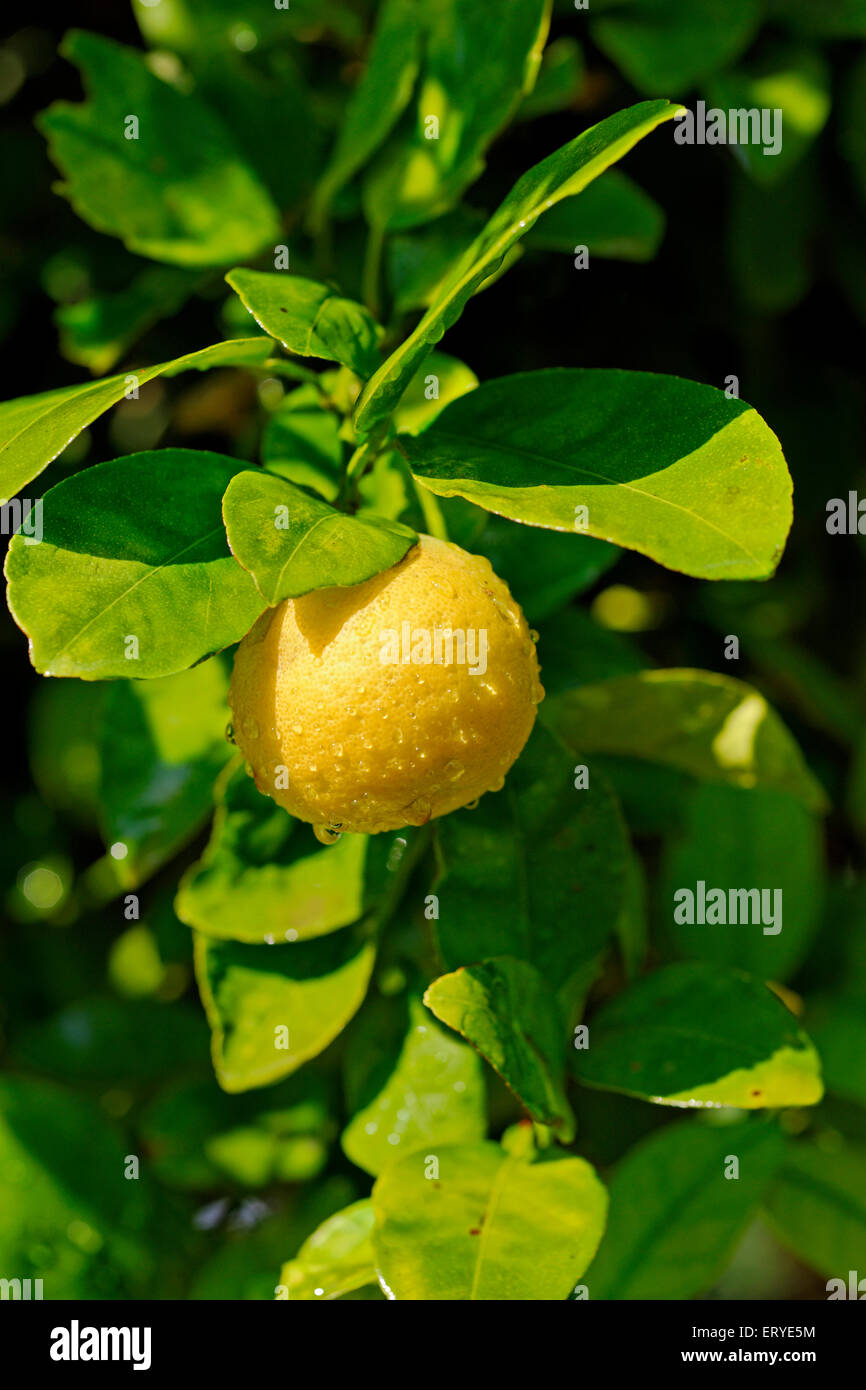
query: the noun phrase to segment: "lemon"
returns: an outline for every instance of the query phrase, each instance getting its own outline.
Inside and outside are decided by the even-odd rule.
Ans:
[[[325,588],[283,603],[263,615],[237,649],[230,692],[234,738],[255,778],[256,786],[298,818],[314,824],[325,843],[342,831],[374,833],[422,823],[473,802],[486,792],[499,789],[531,732],[542,691],[534,643],[521,610],[487,560],[424,534],[398,565],[357,586]]]

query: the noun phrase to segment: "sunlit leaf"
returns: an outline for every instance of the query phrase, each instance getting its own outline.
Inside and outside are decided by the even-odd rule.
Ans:
[[[374,371],[380,360],[377,349],[379,330],[369,313],[362,305],[341,296],[326,284],[295,275],[235,269],[225,278],[266,333],[279,340],[288,350],[301,356],[340,362],[364,377]]]

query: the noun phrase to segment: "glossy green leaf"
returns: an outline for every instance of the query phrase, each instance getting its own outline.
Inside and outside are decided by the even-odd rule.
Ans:
[[[438,1176],[428,1177],[423,1151],[401,1157],[384,1170],[372,1191],[376,1219],[373,1240],[377,1271],[389,1297],[399,1300],[445,1301],[564,1300],[592,1258],[604,1230],[607,1196],[592,1167],[579,1157],[533,1163],[509,1155],[493,1143],[476,1146],[445,1146],[437,1150]]]
[[[573,1053],[574,1065],[582,1081],[667,1105],[754,1108],[813,1105],[823,1094],[819,1060],[813,1046],[784,1005],[763,984],[744,973],[701,963],[687,963],[657,969],[601,1008],[591,1021],[588,1048]]]
[[[558,204],[539,220],[526,239],[526,247],[566,252],[574,255],[578,247],[587,246],[590,256],[641,262],[654,258],[664,236],[665,216],[660,206],[621,170],[613,169],[596,180],[575,199]]]
[[[784,178],[818,136],[828,120],[831,107],[831,74],[829,64],[823,54],[811,48],[787,48],[776,52],[761,64],[716,74],[708,83],[706,89],[707,106],[724,110],[781,112],[780,145],[777,153],[768,153],[761,142],[740,144],[737,151],[749,175],[760,184],[773,186]]]
[[[286,1290],[286,1299],[308,1301],[337,1299],[347,1293],[376,1282],[376,1275],[371,1237],[374,1221],[373,1201],[367,1199],[359,1201],[328,1218],[305,1242],[294,1259],[285,1264],[280,1275],[280,1283]]]
[[[765,786],[796,796],[813,810],[826,810],[827,797],[809,769],[791,735],[761,694],[743,682],[710,672],[671,669],[623,676],[550,697],[540,708],[540,720],[573,751],[622,755],[658,763],[706,779],[744,787]]]
[[[336,144],[315,194],[313,209],[314,222],[322,222],[335,195],[371,157],[383,142],[410,100],[420,65],[422,28],[416,4],[411,0],[384,0],[378,10],[376,27],[365,70],[347,106]]]
[[[226,276],[227,281],[265,332],[277,339],[292,353],[341,363],[364,377],[370,375],[379,363],[378,340],[380,331],[365,306],[341,296],[331,287],[321,282],[295,275],[235,269]]]
[[[578,193],[660,124],[674,116],[678,108],[666,102],[644,103],[607,118],[547,157],[524,174],[453,269],[429,309],[411,335],[385,361],[361,394],[355,416],[356,428],[365,432],[390,414],[426,356],[462,312],[470,297],[498,268],[507,252],[547,209],[564,198]]]
[[[227,674],[219,660],[208,661],[172,676],[148,681],[123,681],[112,684],[106,691],[100,749],[102,833],[108,847],[119,843],[127,850],[117,867],[125,883],[135,887],[156,870],[199,830],[211,813],[213,782],[232,752],[224,736],[227,714]]]
[[[418,308],[428,308],[435,300],[450,272],[485,224],[485,215],[481,211],[462,205],[453,211],[410,231],[392,234],[388,238],[385,257],[386,273],[397,314]],[[497,270],[479,284],[474,293],[479,293],[495,284],[523,253],[520,245],[516,244],[506,253]],[[424,367],[419,370],[418,377],[424,376]]]
[[[697,83],[715,71],[736,60],[752,40],[761,20],[760,0],[632,0],[590,22],[593,40],[638,90],[650,96],[664,95],[683,96]]]
[[[175,907],[179,919],[208,936],[257,944],[291,943],[324,935],[356,921],[387,902],[405,872],[402,851],[406,844],[406,833],[377,836],[345,835],[333,845],[324,847],[315,839],[311,826],[297,820],[258,791],[239,762],[225,772],[217,788],[217,810],[211,838],[202,858],[188,869],[181,882]]]
[[[537,970],[527,962],[502,955],[439,977],[428,987],[423,1000],[438,1018],[470,1041],[502,1077],[536,1122],[552,1127],[565,1144],[574,1138],[574,1120],[564,1089],[565,1026],[552,990]]]
[[[564,35],[548,43],[544,50],[535,85],[525,97],[518,110],[516,118],[520,121],[531,120],[572,106],[582,86],[585,74],[585,61],[580,44],[571,35]]]
[[[610,1212],[607,1230],[598,1253],[584,1280],[590,1300],[685,1300],[705,1294],[720,1275],[784,1153],[781,1135],[772,1125],[756,1122],[711,1127],[687,1122],[667,1127],[635,1146],[617,1166],[610,1184]],[[732,1159],[739,1160],[735,1177]]]
[[[368,174],[364,188],[364,203],[369,220],[378,227],[392,229],[416,225],[452,207],[483,169],[483,153],[517,106],[523,90],[529,90],[534,83],[549,22],[548,0],[440,0],[434,5],[419,8],[417,21],[423,26],[423,57],[415,96],[394,138]],[[489,60],[491,33],[496,32],[496,63]]]
[[[7,557],[8,601],[15,620],[30,638],[32,663],[42,674],[96,679],[164,676],[183,670],[242,638],[262,611],[262,600],[252,580],[230,554],[219,514],[222,495],[239,462],[213,453],[167,448],[94,466],[61,482],[46,495],[43,542],[31,546],[19,535],[14,538]]]
[[[787,981],[803,961],[818,925],[823,867],[822,829],[815,816],[796,799],[775,790],[759,787],[748,789],[707,782],[694,788],[686,803],[684,826],[669,844],[661,876],[660,909],[678,955],[738,967],[766,980]],[[682,887],[694,891],[699,880],[705,883],[705,891],[722,890],[726,901],[725,925],[678,922],[674,894]],[[766,890],[765,899],[746,901],[737,916],[748,920],[728,923],[729,892],[739,890]]]
[[[58,101],[41,116],[39,124],[49,143],[49,152],[67,181],[60,188],[78,214],[97,230],[119,236],[132,252],[186,267],[220,266],[251,258],[279,239],[278,212],[261,183],[237,152],[231,133],[208,107],[155,76],[140,53],[99,35],[73,31],[64,41],[61,52],[81,69],[90,100],[78,105]]]
[[[356,933],[342,932],[315,941],[276,946],[224,942],[195,934],[195,966],[200,992],[212,1034],[212,1056],[217,1079],[225,1091],[236,1092],[269,1084],[295,1072],[304,1063],[324,1050],[342,1030],[362,1003],[375,959],[375,946]]]
[[[616,802],[603,780],[592,776],[586,790],[575,789],[575,761],[537,727],[501,792],[483,797],[476,811],[458,811],[437,822],[437,848],[440,876],[434,888],[438,897],[437,941],[444,964],[450,969],[504,953],[535,964],[542,976],[561,984],[606,944],[618,917],[624,894],[623,872],[630,847]]]
[[[352,1162],[375,1176],[396,1154],[445,1145],[483,1141],[486,1133],[485,1090],[482,1066],[475,1052],[436,1024],[417,998],[408,1000],[404,1041],[391,1071],[374,1095],[355,1114],[342,1134],[342,1147]]]
[[[112,406],[122,400],[133,387],[140,387],[159,376],[172,376],[189,369],[202,370],[223,366],[262,367],[273,349],[271,341],[264,336],[221,343],[160,364],[102,380],[45,392],[0,403],[0,493],[11,498],[37,476],[78,434]]]
[[[110,293],[100,294],[60,306],[54,316],[60,331],[60,350],[69,361],[88,367],[95,375],[109,371],[143,333],[161,319],[169,317],[182,307],[202,278],[198,272],[167,266],[146,266],[124,289]]]
[[[856,1270],[862,1278],[863,1252],[866,1247],[866,1149],[836,1142],[824,1148],[815,1143],[806,1141],[790,1145],[784,1164],[766,1198],[765,1209],[775,1232],[805,1263],[830,1279],[842,1279],[847,1286],[849,1270]]]
[[[669,568],[709,579],[768,577],[778,564],[792,520],[791,482],[777,438],[753,408],[715,388],[657,374],[585,369],[555,369],[514,375],[485,383],[466,397],[451,404],[421,437],[402,441],[415,477],[439,496],[459,496],[516,521],[572,533],[579,531],[639,551]]]
[[[270,473],[247,470],[234,475],[223,498],[223,513],[229,544],[236,559],[249,572],[262,596],[270,606],[321,588],[356,585],[395,565],[417,541],[416,533],[402,524],[372,515],[349,516]]]
[[[305,384],[291,392],[269,420],[262,439],[261,461],[268,470],[300,486],[310,487],[331,503],[338,495],[343,455],[339,418],[336,412],[323,408],[321,393],[315,385]]]

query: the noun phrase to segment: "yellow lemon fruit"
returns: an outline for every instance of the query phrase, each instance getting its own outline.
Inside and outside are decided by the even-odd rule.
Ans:
[[[424,534],[398,565],[357,586],[325,588],[283,603],[263,615],[237,649],[230,692],[234,739],[253,771],[257,787],[298,818],[313,823],[324,842],[343,831],[372,833],[420,824],[472,802],[486,792],[499,789],[531,732],[542,691],[534,643],[521,610],[487,560]]]

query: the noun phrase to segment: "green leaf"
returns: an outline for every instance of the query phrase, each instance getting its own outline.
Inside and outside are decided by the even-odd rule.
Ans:
[[[508,1155],[494,1143],[475,1146],[446,1146],[437,1151],[438,1177],[428,1180],[423,1152],[402,1156],[384,1170],[373,1187],[376,1222],[372,1239],[378,1273],[389,1297],[399,1300],[446,1301],[565,1300],[593,1256],[604,1229],[607,1196],[592,1167],[579,1157],[533,1163]]]
[[[526,247],[574,253],[578,246],[586,246],[591,256],[640,262],[651,260],[659,249],[665,231],[665,214],[656,202],[625,174],[615,168],[600,177],[574,200],[558,204],[541,218],[526,238]]]
[[[477,810],[456,812],[437,822],[437,851],[440,875],[435,887],[440,906],[435,932],[443,961],[449,969],[505,953],[535,965],[544,977],[562,983],[604,947],[617,921],[624,895],[623,873],[630,848],[616,802],[603,780],[592,776],[588,789],[575,790],[574,761],[540,729],[536,728],[501,792],[483,797]]]
[[[58,101],[40,116],[39,126],[48,139],[50,155],[68,182],[59,187],[79,215],[96,230],[120,237],[132,252],[186,267],[220,266],[254,257],[280,238],[278,213],[269,195],[237,151],[230,132],[208,108],[155,76],[139,53],[104,37],[73,30],[63,41],[61,53],[81,69],[90,100],[78,105]],[[136,128],[130,127],[130,112],[135,116]]]
[[[189,868],[182,878],[175,907],[179,919],[208,936],[260,945],[307,940],[327,934],[356,921],[387,903],[406,870],[402,853],[408,840],[404,832],[373,837],[346,834],[331,846],[323,847],[315,838],[311,826],[297,820],[258,791],[239,763],[225,771],[217,788],[217,810],[211,838],[202,858]]]
[[[583,84],[585,73],[585,61],[580,44],[572,36],[566,35],[554,40],[545,47],[537,79],[533,88],[525,97],[517,112],[517,121],[530,120],[565,109],[573,105]]]
[[[172,376],[189,369],[202,370],[223,366],[262,367],[273,349],[272,341],[263,337],[220,343],[160,364],[102,380],[59,389],[0,403],[0,493],[11,498],[37,476],[78,434],[112,406],[124,399],[132,386],[141,387],[160,375]]]
[[[527,962],[502,955],[439,977],[428,987],[423,1000],[438,1018],[470,1041],[502,1077],[535,1122],[552,1127],[565,1144],[574,1138],[574,1118],[564,1090],[565,1027],[555,996],[539,972]]]
[[[365,308],[353,300],[342,297],[324,283],[295,275],[254,271],[240,268],[230,271],[225,279],[266,333],[277,339],[292,353],[342,363],[362,377],[369,376],[379,363],[378,340],[381,331]]]
[[[778,564],[792,520],[791,482],[777,438],[753,408],[715,388],[657,374],[587,369],[556,369],[514,375],[485,383],[447,408],[421,437],[401,441],[417,479],[439,496],[459,496],[516,521],[573,533],[578,531],[634,549],[669,567],[700,578],[721,579],[768,577]]]
[[[183,306],[201,280],[199,272],[167,266],[147,266],[122,290],[90,297],[60,306],[54,315],[60,331],[60,351],[69,361],[86,366],[96,375],[109,371],[139,337],[159,320],[171,316]]]
[[[177,1001],[169,1004],[143,999],[94,998],[71,1003],[51,1017],[25,1027],[15,1044],[14,1055],[16,1063],[71,1083],[92,1082],[129,1084],[155,1081],[191,1069],[200,1070],[207,1065],[207,1033],[199,1010]]]
[[[635,1146],[618,1165],[610,1185],[610,1213],[606,1235],[585,1280],[591,1300],[680,1300],[694,1298],[707,1292],[722,1272],[782,1156],[782,1138],[774,1127],[760,1122],[708,1126],[687,1122],[669,1126]],[[732,1157],[739,1161],[738,1176],[732,1174]]]
[[[526,171],[456,265],[415,330],[382,365],[361,394],[355,414],[356,428],[366,432],[391,412],[424,359],[458,317],[479,286],[495,272],[509,250],[548,208],[568,196],[577,194],[657,126],[675,115],[678,109],[666,102],[644,103],[607,118]]]
[[[616,676],[635,673],[647,665],[640,651],[625,637],[598,624],[581,608],[570,606],[539,624],[540,635],[538,645],[542,660],[542,677],[548,700],[577,686],[592,684]],[[595,547],[603,543],[586,540],[586,544]]]
[[[815,1000],[809,1007],[807,1017],[809,1032],[821,1060],[825,1084],[829,1093],[862,1106],[866,1106],[866,999],[833,996]],[[846,985],[850,979],[846,971]]]
[[[398,132],[369,173],[364,185],[364,203],[369,221],[380,228],[403,228],[424,222],[451,208],[482,170],[484,151],[515,109],[522,92],[534,83],[549,22],[549,6],[545,0],[440,0],[436,5],[421,8],[417,20],[423,27],[423,55],[415,102],[411,103]],[[491,32],[496,33],[496,62],[489,62]],[[431,117],[438,121],[432,135]]]
[[[417,308],[427,308],[433,303],[454,265],[483,227],[486,219],[483,212],[461,205],[455,210],[411,231],[393,234],[388,238],[385,263],[388,281],[393,295],[395,313],[404,313]],[[497,270],[480,284],[475,293],[488,289],[521,257],[523,248],[515,244],[504,257]],[[415,380],[424,374],[421,370]]]
[[[447,1144],[471,1143],[483,1140],[486,1132],[486,1097],[482,1067],[475,1053],[435,1023],[417,998],[410,998],[405,1016],[405,1035],[393,1068],[366,1104],[359,1108],[342,1134],[341,1144],[349,1160],[376,1176],[399,1149],[400,1153]]]
[[[304,1181],[316,1176],[327,1160],[328,1141],[333,1133],[329,1088],[312,1072],[308,1069],[273,1088],[240,1096],[226,1096],[213,1079],[175,1082],[160,1091],[146,1106],[137,1124],[155,1174],[165,1183],[184,1190],[213,1190],[224,1186],[226,1177],[248,1188],[264,1187],[275,1181]]]
[[[376,28],[366,67],[360,81],[347,106],[336,145],[315,194],[313,209],[313,223],[321,223],[335,195],[371,157],[383,142],[410,100],[420,65],[422,28],[416,4],[411,0],[383,0],[378,12]]]
[[[371,1237],[374,1221],[373,1203],[369,1198],[357,1202],[328,1218],[304,1243],[293,1260],[285,1264],[280,1275],[280,1284],[286,1289],[288,1300],[323,1301],[337,1299],[347,1293],[376,1282],[376,1274]]]
[[[771,187],[762,186],[738,171],[732,179],[730,212],[726,231],[728,255],[732,278],[746,302],[763,313],[779,314],[788,311],[801,301],[810,288],[813,278],[813,246],[820,196],[816,167],[808,159],[794,168],[790,175]]]
[[[620,552],[616,548],[587,536],[579,538],[518,525],[494,515],[481,512],[481,533],[469,542],[467,548],[488,558],[496,572],[508,585],[530,622],[538,622],[560,609],[573,597],[589,587],[620,558]]]
[[[863,1251],[866,1246],[866,1152],[853,1146],[846,1146],[838,1141],[826,1149],[806,1141],[790,1145],[784,1164],[766,1198],[765,1208],[774,1232],[805,1263],[829,1278],[842,1278],[847,1285],[849,1269],[862,1270]]]
[[[336,412],[323,408],[321,394],[316,386],[309,384],[299,387],[290,393],[268,422],[262,439],[261,461],[267,469],[302,487],[310,487],[331,503],[338,495],[343,457],[343,447],[340,435],[340,422]]]
[[[112,684],[106,692],[101,737],[101,818],[103,835],[108,847],[120,842],[127,850],[117,869],[126,884],[135,887],[175,854],[205,822],[211,812],[213,782],[231,753],[225,738],[228,679],[220,661],[210,660],[173,676],[147,681],[125,681]]]
[[[449,403],[477,388],[478,380],[474,372],[460,360],[442,352],[432,352],[423,367],[409,385],[395,412],[395,425],[402,433],[416,435],[428,426]]]
[[[684,826],[668,847],[660,882],[661,907],[678,955],[739,967],[765,980],[786,981],[802,963],[818,926],[823,868],[822,832],[813,813],[787,794],[761,787],[747,789],[708,782],[693,789],[686,802]],[[677,921],[674,893],[684,886],[693,891],[700,880],[707,890],[722,890],[727,906],[731,890],[767,890],[766,903],[775,921],[754,921],[755,914],[744,908],[747,921],[700,925]]]
[[[5,1276],[43,1279],[46,1292],[56,1299],[133,1299],[148,1295],[141,1286],[151,1262],[144,1247],[143,1232],[151,1215],[147,1181],[125,1182],[123,1175],[128,1142],[113,1129],[102,1108],[90,1100],[45,1082],[6,1076],[0,1082],[0,1163],[4,1176],[4,1200],[0,1209],[0,1260]]]
[[[269,1084],[295,1072],[302,1064],[323,1051],[341,1031],[362,1003],[374,963],[375,946],[357,933],[343,932],[314,941],[280,946],[259,946],[214,940],[195,933],[196,976],[212,1035],[212,1058],[217,1078],[223,1089],[231,1093]]]
[[[671,669],[619,677],[550,697],[540,708],[541,721],[574,752],[616,754],[658,763],[704,779],[746,787],[765,786],[796,796],[812,810],[826,810],[827,797],[809,769],[791,735],[761,694],[743,682],[710,672]]]
[[[42,674],[93,679],[164,676],[183,670],[242,638],[262,611],[262,601],[253,581],[230,554],[220,516],[221,497],[240,463],[216,454],[182,449],[162,449],[96,465],[61,482],[47,493],[43,541],[31,547],[20,534],[13,539],[7,558],[8,602],[15,620],[30,638],[32,663]]]
[[[762,17],[759,0],[638,0],[634,0],[591,22],[592,39],[638,90],[650,96],[665,94],[684,95],[689,89],[715,71],[736,60],[747,47],[756,33]]]
[[[831,107],[831,74],[829,64],[823,54],[810,47],[790,47],[776,51],[759,65],[715,74],[706,87],[707,105],[727,111],[736,110],[781,112],[782,139],[778,153],[768,154],[761,143],[743,143],[737,147],[740,158],[750,176],[760,184],[773,185],[784,179],[818,136],[828,120]]]
[[[236,559],[249,572],[262,596],[270,606],[318,589],[359,584],[396,564],[417,542],[417,533],[399,523],[372,515],[350,516],[311,496],[281,478],[259,471],[242,471],[231,480],[223,500],[223,513],[229,544]]]
[[[742,972],[699,963],[686,963],[658,969],[603,1006],[591,1021],[589,1047],[573,1054],[578,1076],[586,1083],[667,1105],[754,1108],[813,1105],[823,1097],[819,1059],[812,1044],[785,1007],[767,987]]]

